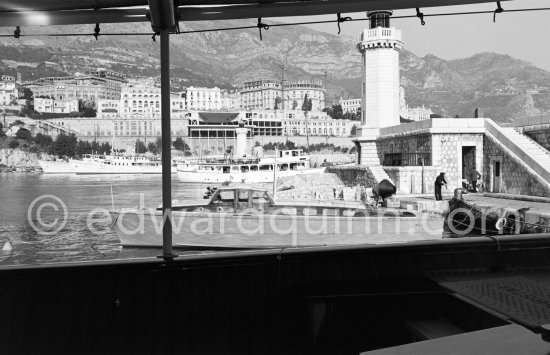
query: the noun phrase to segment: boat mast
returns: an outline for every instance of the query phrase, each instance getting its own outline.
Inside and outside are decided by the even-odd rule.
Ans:
[[[274,173],[273,192],[273,199],[275,200],[276,193],[277,175],[277,167],[278,169],[277,163],[278,149],[276,146],[275,151],[275,156],[274,169]]]

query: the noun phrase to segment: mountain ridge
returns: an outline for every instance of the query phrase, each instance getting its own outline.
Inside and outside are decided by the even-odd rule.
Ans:
[[[301,26],[273,27],[268,31],[264,30],[262,42],[256,29],[171,35],[171,65],[172,85],[175,90],[188,86],[216,86],[229,89],[240,86],[243,82],[263,78],[281,79],[284,64],[284,79],[311,79],[326,80],[329,100],[333,101],[340,97],[359,97],[361,82],[360,52],[356,51],[354,38],[320,32]],[[484,52],[465,58],[446,60],[430,54],[420,57],[404,49],[400,52],[401,84],[405,87],[407,103],[411,106],[425,105],[438,114],[446,116],[472,116],[476,107],[482,108],[486,116],[502,122],[510,121],[519,116],[534,115],[550,111],[550,73],[531,64],[502,54]],[[69,74],[89,68],[104,67],[133,76],[159,76],[159,41],[153,42],[149,36],[101,36],[95,41],[90,26],[75,26],[57,27],[52,26],[40,29],[24,28],[22,33],[91,33],[82,37],[23,37],[18,39],[0,39],[0,71],[13,74],[16,70],[22,72],[24,80],[31,80],[40,76]],[[246,26],[246,21],[228,21],[223,21],[180,24],[181,31],[205,30],[215,28]],[[102,33],[116,32],[149,33],[151,28],[146,24],[107,25],[101,27]]]

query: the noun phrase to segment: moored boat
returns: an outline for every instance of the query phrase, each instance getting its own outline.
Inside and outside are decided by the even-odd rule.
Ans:
[[[456,236],[509,234],[522,234],[543,233],[547,231],[548,227],[542,224],[527,223],[525,219],[525,213],[529,208],[520,209],[516,211],[503,208],[487,208],[481,207],[463,200],[460,194],[449,201],[449,213],[446,218],[446,225],[452,233]]]
[[[276,177],[292,176],[302,174],[317,174],[325,172],[326,167],[311,167],[310,161],[310,157],[299,150],[282,150],[276,152],[277,157],[255,158],[248,158],[244,157],[238,158],[222,159],[217,161],[205,162],[182,163],[177,165],[177,176],[180,181],[186,183],[221,183],[226,182],[261,183],[272,183]]]
[[[423,215],[396,209],[368,207],[360,202],[332,202],[274,201],[265,189],[243,184],[232,184],[220,188],[213,193],[210,200],[205,203],[204,200],[188,203],[173,201],[172,212],[173,246],[180,247],[235,248],[270,248],[329,245],[380,244],[431,239],[441,239],[443,227],[443,218],[435,216]],[[158,209],[130,210],[112,213],[115,228],[123,246],[146,247],[162,247],[162,212]]]
[[[162,165],[160,160],[142,155],[117,155],[115,156],[107,156],[108,158],[100,160],[91,160],[87,159],[79,160],[73,160],[74,172],[78,175],[107,174],[162,174]],[[175,173],[175,164],[172,168],[172,172]]]

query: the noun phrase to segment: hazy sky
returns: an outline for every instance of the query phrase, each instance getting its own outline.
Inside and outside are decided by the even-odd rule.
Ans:
[[[454,59],[468,57],[479,52],[495,52],[509,55],[515,58],[525,60],[543,69],[550,71],[550,11],[501,13],[497,15],[496,23],[493,23],[493,14],[486,14],[462,16],[425,17],[426,26],[421,26],[418,18],[410,19],[394,19],[391,26],[402,30],[405,48],[417,55],[423,56],[429,53],[445,59]],[[478,5],[458,6],[420,9],[425,14],[456,12],[494,10],[497,2]],[[503,9],[550,8],[550,0],[516,0],[501,2]],[[367,21],[354,21],[341,24],[342,30],[341,34],[358,39],[359,34],[367,25]],[[305,18],[301,17],[292,17],[276,19],[283,22],[294,22],[311,20],[334,19],[336,15]],[[318,25],[308,25],[308,27],[321,31],[337,34],[337,27],[335,23]],[[394,16],[405,15],[415,15],[415,9],[394,11]],[[341,14],[354,19],[366,18],[365,13]]]

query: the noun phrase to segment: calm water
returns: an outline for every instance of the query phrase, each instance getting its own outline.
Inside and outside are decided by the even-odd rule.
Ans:
[[[144,206],[155,207],[161,203],[161,175],[103,176],[48,175],[43,174],[7,173],[0,173],[0,249],[9,238],[14,247],[13,253],[4,252],[0,253],[0,265],[23,264],[36,264],[137,257],[158,255],[160,250],[121,249],[115,232],[110,229],[110,218],[100,211],[90,214],[95,209],[111,210],[114,202],[115,209]],[[173,176],[172,198],[200,198],[205,191],[207,185],[183,184]],[[60,227],[59,232],[46,235],[36,231],[33,224],[48,233]],[[64,215],[62,205],[66,205],[67,223],[62,226]],[[88,221],[93,221],[94,233],[88,227]],[[40,220],[49,225],[42,228]]]

